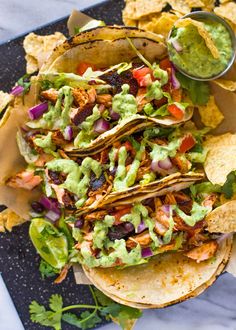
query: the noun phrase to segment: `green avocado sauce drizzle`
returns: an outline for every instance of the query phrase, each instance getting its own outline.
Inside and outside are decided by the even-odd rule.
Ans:
[[[92,171],[96,175],[96,179],[100,177],[102,173],[102,169],[100,163],[90,157],[86,157],[83,161],[80,166],[72,160],[62,159],[58,159],[51,161],[46,164],[47,168],[54,171],[61,172],[68,174],[66,179],[63,184],[60,185],[61,188],[64,188],[78,196],[79,200],[75,204],[77,208],[83,205],[87,197],[87,193],[90,181],[90,176]]]

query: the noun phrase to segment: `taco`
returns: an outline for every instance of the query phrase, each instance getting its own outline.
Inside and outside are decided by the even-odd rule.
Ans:
[[[17,132],[17,141],[20,153],[28,164],[26,168],[7,178],[5,182],[8,187],[31,190],[39,186],[48,199],[55,199],[59,205],[69,212],[86,212],[91,209],[112,203],[126,203],[127,197],[139,200],[145,193],[149,196],[155,195],[163,188],[173,183],[174,189],[181,182],[190,182],[201,180],[205,176],[201,171],[204,153],[201,147],[201,143],[204,131],[200,130],[189,130],[190,123],[182,127],[162,128],[150,128],[143,131],[118,140],[114,144],[93,156],[82,158],[74,157],[70,159],[64,154],[62,139],[54,132],[45,133],[44,131],[22,129]]]
[[[193,113],[193,108],[185,100],[185,96],[176,79],[174,69],[166,56],[166,48],[159,36],[136,29],[105,27],[100,28],[83,33],[60,45],[56,48],[47,65],[40,71],[39,78],[40,86],[39,97],[42,102],[29,112],[31,120],[26,125],[32,129],[56,132],[64,142],[63,148],[69,156],[74,155],[84,157],[101,151],[112,142],[121,137],[149,126],[170,126],[185,122],[190,119]],[[103,40],[99,39],[103,35]]]
[[[197,296],[211,286],[217,278],[223,271],[230,257],[232,246],[232,237],[221,241],[216,254],[215,258],[198,263],[179,252],[173,253],[169,252],[164,254],[153,257],[148,263],[127,268],[114,269],[106,268],[90,268],[84,267],[85,274],[94,285],[115,301],[128,306],[144,309],[153,308],[162,308]]]

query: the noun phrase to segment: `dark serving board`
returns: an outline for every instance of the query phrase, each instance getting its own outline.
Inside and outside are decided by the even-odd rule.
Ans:
[[[39,258],[29,239],[28,232],[28,223],[14,229],[12,233],[0,234],[0,271],[6,284],[20,317],[26,330],[32,330],[49,329],[31,322],[29,317],[28,306],[32,300],[36,300],[40,303],[45,304],[50,296],[55,293],[62,294],[65,305],[82,303],[87,304],[92,302],[91,295],[88,287],[83,285],[76,285],[72,271],[71,270],[66,280],[60,285],[53,284],[52,279],[42,279],[38,269],[39,263]],[[0,90],[9,91],[14,84],[25,72],[25,68],[24,51],[22,46],[24,35],[0,45]],[[123,1],[119,0],[111,0],[88,9],[83,12],[97,19],[103,20],[108,24],[121,24],[121,10],[123,6]],[[38,34],[50,34],[59,31],[67,35],[67,30],[66,23],[68,18],[66,17],[34,30]],[[63,330],[75,329],[74,327],[63,324]]]

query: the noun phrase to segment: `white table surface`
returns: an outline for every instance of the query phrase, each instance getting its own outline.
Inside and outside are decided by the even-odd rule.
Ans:
[[[138,322],[135,328],[137,330],[232,330],[236,330],[236,279],[229,274],[225,274],[218,279],[216,283],[203,294],[196,298],[168,308],[160,310],[145,311],[143,316]],[[28,31],[46,23],[69,14],[74,8],[81,9],[100,2],[99,0],[42,0],[38,1],[32,0],[0,0],[0,42],[7,40],[26,31]],[[22,330],[23,327],[18,317],[9,295],[0,275],[0,330]],[[118,329],[118,326],[109,324],[101,329],[106,330],[113,330]]]

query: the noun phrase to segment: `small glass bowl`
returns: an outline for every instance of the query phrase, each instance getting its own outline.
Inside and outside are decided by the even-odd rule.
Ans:
[[[232,51],[232,56],[228,63],[227,67],[221,72],[214,76],[212,76],[208,78],[203,78],[190,75],[190,74],[182,69],[182,68],[175,64],[176,69],[186,76],[194,80],[203,81],[208,81],[216,79],[224,75],[232,66],[235,60],[236,54],[236,40],[234,32],[229,24],[222,18],[212,13],[203,11],[195,11],[197,12],[192,12],[182,17],[181,19],[188,18],[190,18],[203,21],[204,19],[213,20],[220,23],[225,26],[225,27],[229,33],[231,40],[233,52]],[[168,36],[168,41],[170,38],[172,33],[172,29]],[[170,55],[170,59],[171,61],[171,57]]]

